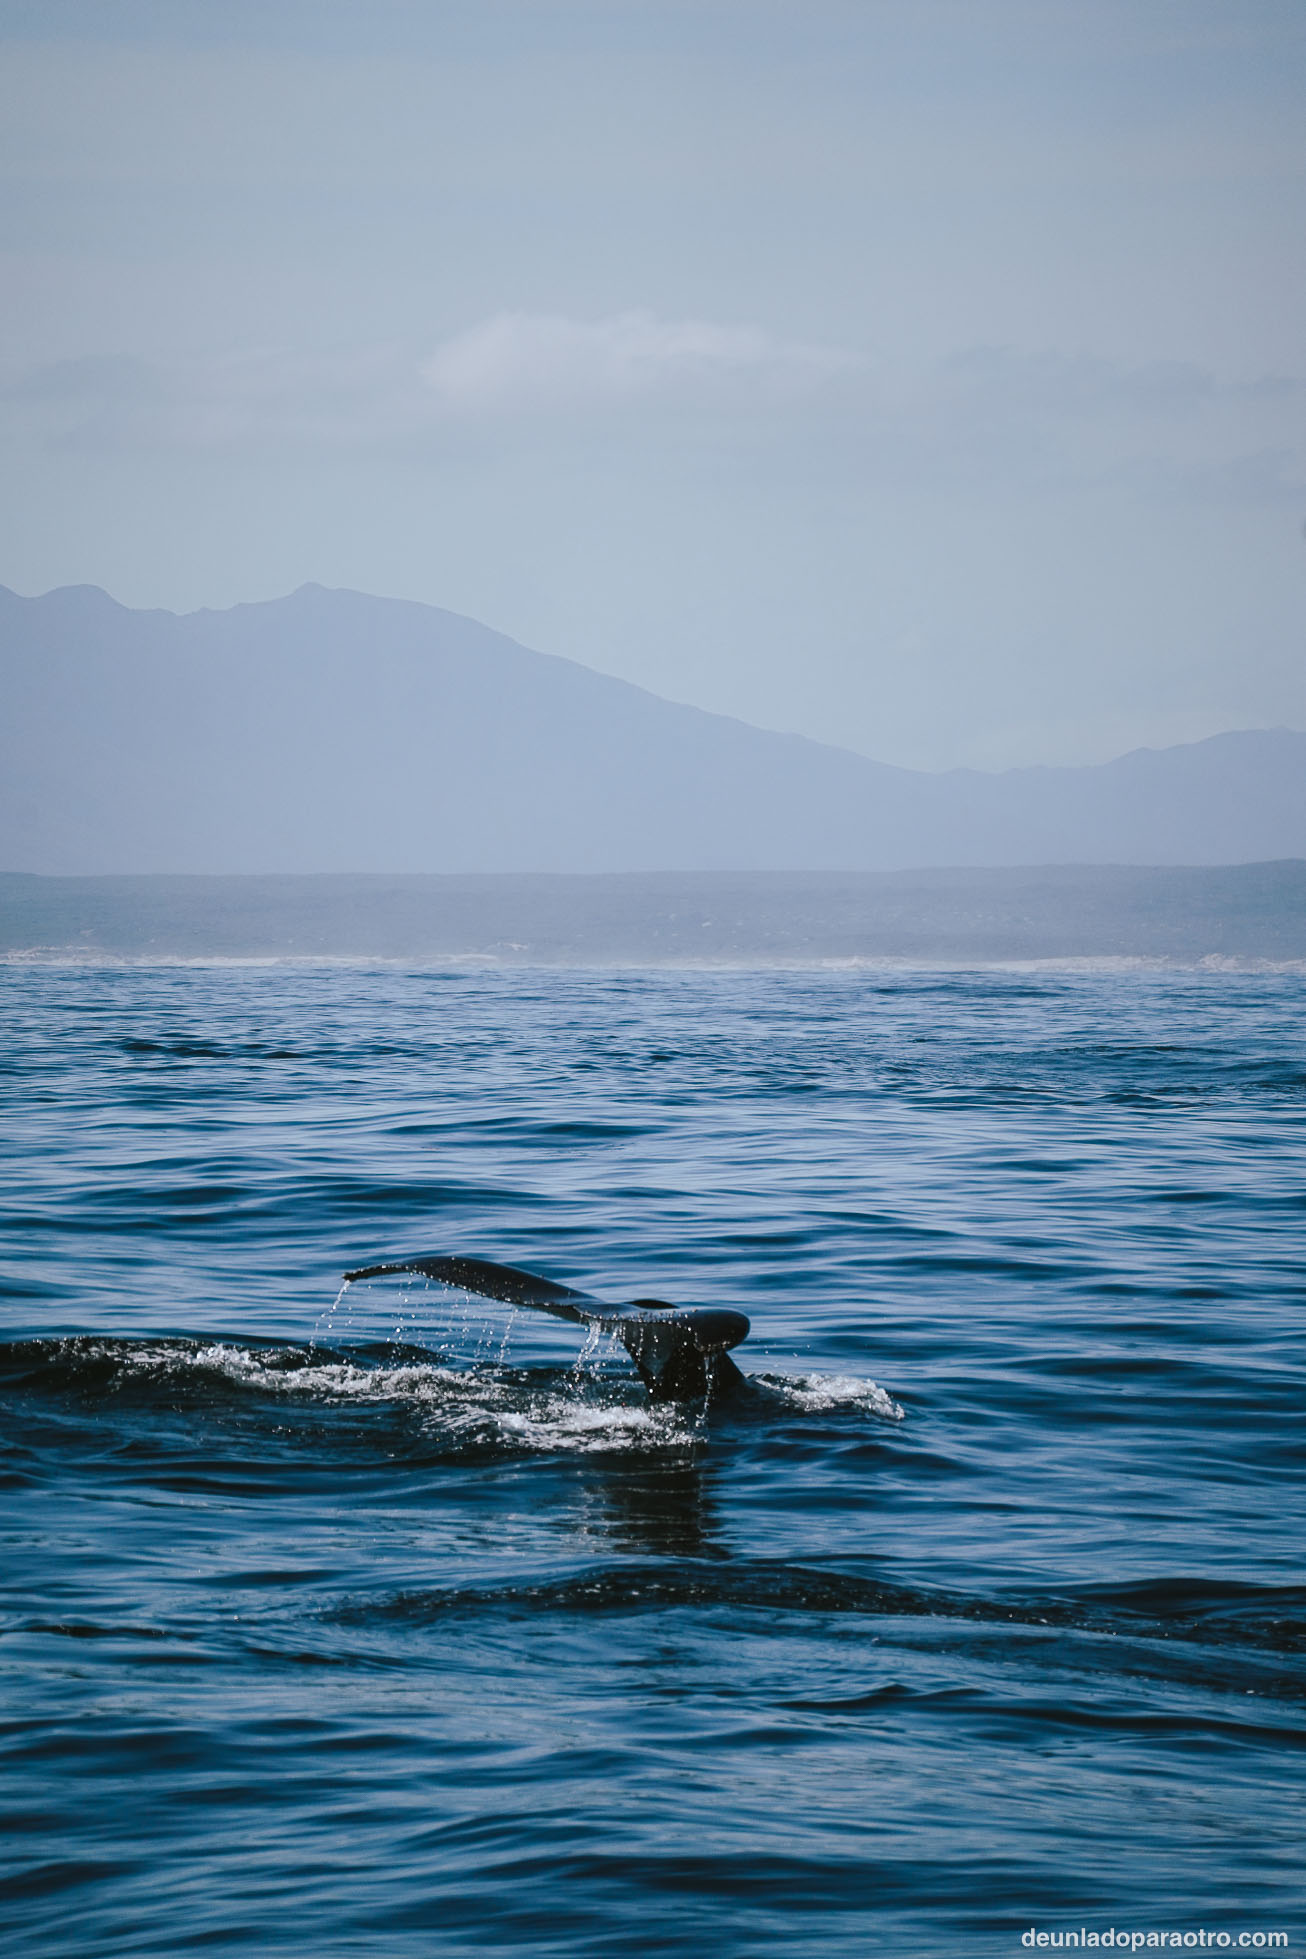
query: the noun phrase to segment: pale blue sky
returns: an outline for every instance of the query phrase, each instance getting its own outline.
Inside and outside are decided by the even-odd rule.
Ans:
[[[89,580],[129,603],[186,609],[278,594],[308,580],[425,599],[672,696],[921,767],[1085,760],[1245,725],[1306,725],[1306,250],[1306,13],[1297,0],[900,0],[482,1],[467,5],[215,0],[5,0],[0,6],[0,269],[6,295],[0,353],[7,455],[0,580],[26,592]]]

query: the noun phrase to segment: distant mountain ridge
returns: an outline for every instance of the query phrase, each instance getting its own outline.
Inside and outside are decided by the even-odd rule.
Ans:
[[[127,873],[822,871],[1078,863],[1213,865],[1306,857],[1306,734],[1286,730],[1238,732],[1090,767],[923,773],[664,700],[631,684],[523,646],[469,619],[431,607],[309,585],[284,599],[186,615],[126,609],[92,586],[25,599],[0,587],[0,870],[80,875]]]

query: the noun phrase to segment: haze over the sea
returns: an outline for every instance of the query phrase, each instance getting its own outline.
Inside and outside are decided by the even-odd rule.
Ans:
[[[449,0],[438,7],[297,0],[11,0],[0,20],[4,316],[0,328],[0,424],[11,459],[1,510],[0,581],[25,595],[88,582],[130,605],[188,610],[280,596],[310,582],[422,600],[671,699],[915,769],[1083,764],[1249,728],[1306,728],[1302,189],[1305,16],[1297,0],[912,0]]]

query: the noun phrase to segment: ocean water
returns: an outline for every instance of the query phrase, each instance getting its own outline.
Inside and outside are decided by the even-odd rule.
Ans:
[[[1301,1950],[1306,1710],[1303,1284],[1306,980],[1290,973],[977,971],[564,972],[279,966],[5,969],[0,1712],[4,1950],[44,1955],[656,1955],[1019,1954],[1023,1933],[1175,1932]],[[415,1250],[463,1252],[523,1265],[598,1294],[742,1307],[749,1393],[721,1406],[651,1406],[625,1356],[555,1321],[393,1278],[339,1289],[344,1267]]]

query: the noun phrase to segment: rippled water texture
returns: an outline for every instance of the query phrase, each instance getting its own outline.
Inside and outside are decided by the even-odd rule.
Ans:
[[[814,972],[625,974],[217,968],[9,970],[5,985],[2,1705],[6,1936],[39,1955],[240,1954],[1017,1954],[1026,1928],[1300,1929],[1306,1672],[1302,1409],[1304,981],[1291,975]],[[344,1267],[411,1250],[472,1253],[530,1267],[602,1296],[738,1306],[751,1316],[750,1393],[730,1406],[651,1406],[624,1353],[557,1322],[396,1279],[338,1289]]]

